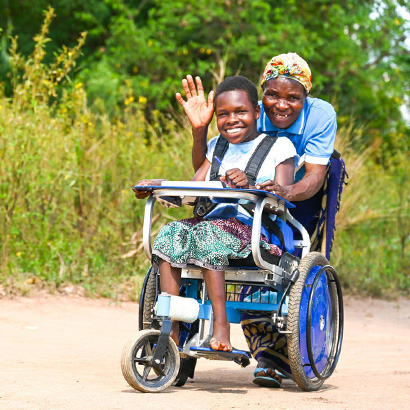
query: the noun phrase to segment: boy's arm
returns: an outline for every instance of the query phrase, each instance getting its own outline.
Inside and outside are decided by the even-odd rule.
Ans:
[[[150,180],[141,180],[135,185],[138,186],[148,186],[146,187],[152,186],[161,185],[162,182],[167,180],[163,179],[152,179]],[[141,199],[143,199],[151,195],[152,189],[147,188],[147,190],[140,190],[142,189],[137,190],[133,188],[136,198]]]
[[[293,157],[287,159],[279,164],[277,166],[275,170],[275,175],[274,182],[275,182],[280,185],[292,185],[294,182],[295,165],[295,161]]]
[[[197,171],[194,176],[191,180],[194,181],[205,181],[206,176],[211,164],[208,160],[209,159],[205,159],[202,164]]]
[[[212,90],[208,96],[208,102],[205,98],[202,82],[199,76],[195,77],[196,85],[192,76],[188,75],[182,82],[183,89],[187,100],[185,101],[180,93],[176,93],[176,98],[183,108],[191,124],[193,137],[192,160],[194,170],[197,171],[202,165],[206,157],[207,147],[207,140],[208,128],[213,116],[214,108],[214,93]]]

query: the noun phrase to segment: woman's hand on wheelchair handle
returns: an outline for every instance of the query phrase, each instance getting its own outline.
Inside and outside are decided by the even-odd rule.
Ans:
[[[282,186],[271,180],[267,180],[267,181],[260,183],[259,182],[256,186],[257,189],[261,189],[266,191],[271,192],[285,199],[288,199],[290,194],[290,188],[286,186]]]

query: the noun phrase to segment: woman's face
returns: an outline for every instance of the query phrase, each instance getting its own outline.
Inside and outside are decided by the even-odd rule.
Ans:
[[[283,129],[290,127],[297,119],[302,109],[307,96],[305,88],[298,82],[294,80],[281,77],[268,80],[264,85],[263,89],[264,91],[262,100],[266,114],[274,126]]]

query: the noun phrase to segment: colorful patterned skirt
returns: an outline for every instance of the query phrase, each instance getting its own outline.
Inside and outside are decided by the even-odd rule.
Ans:
[[[251,244],[252,228],[233,217],[226,219],[209,219],[198,217],[171,222],[162,228],[154,241],[153,250],[153,262],[158,263],[159,258],[169,262],[172,266],[181,268],[191,264],[213,270],[224,270],[229,264],[229,259],[245,259],[251,252]],[[281,248],[269,243],[265,235],[261,235],[260,244],[262,248],[277,256],[282,254]]]

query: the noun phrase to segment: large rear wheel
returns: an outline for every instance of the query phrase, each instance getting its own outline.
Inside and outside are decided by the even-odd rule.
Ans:
[[[288,354],[293,377],[301,389],[307,391],[318,390],[335,369],[339,356],[342,342],[343,330],[343,304],[341,288],[335,271],[324,256],[317,252],[312,252],[303,258],[299,266],[299,278],[290,288],[287,327],[288,333]]]

